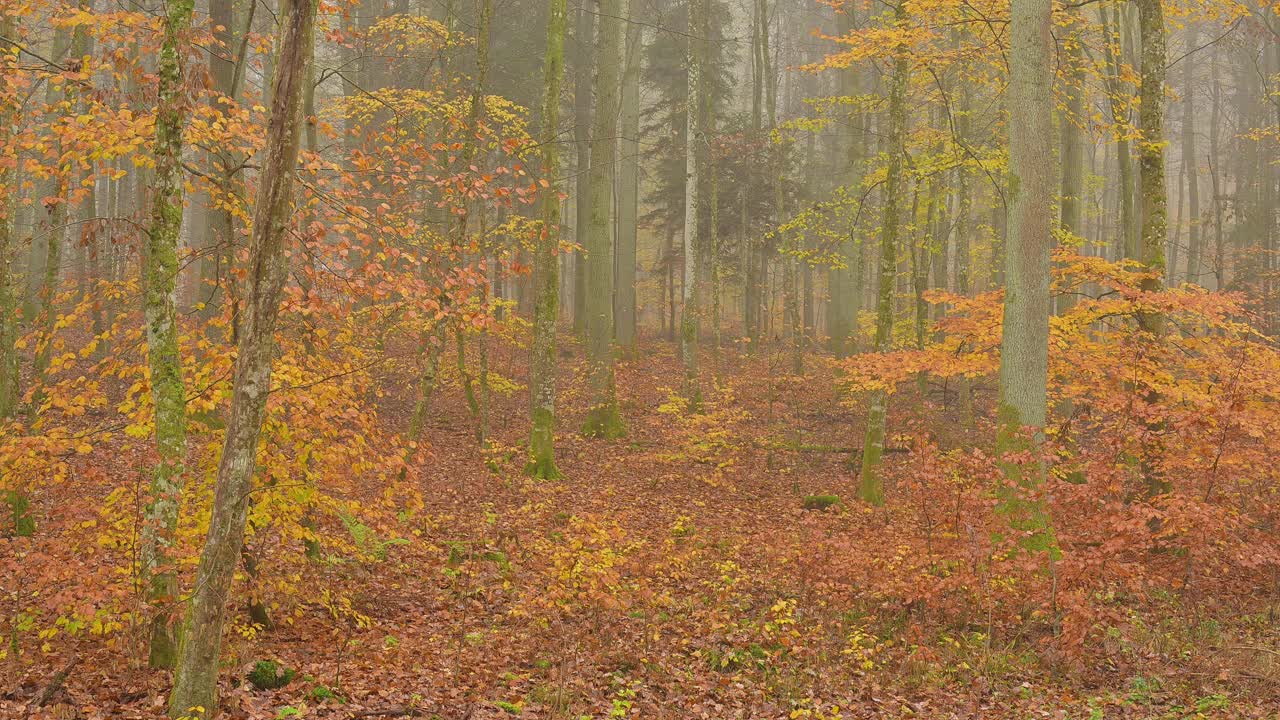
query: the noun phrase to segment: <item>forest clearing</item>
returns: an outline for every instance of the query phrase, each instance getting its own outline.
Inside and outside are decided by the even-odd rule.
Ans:
[[[1280,118],[1280,3],[1250,0],[0,0],[0,720],[383,718],[462,720],[985,718],[1131,720],[1280,719]]]

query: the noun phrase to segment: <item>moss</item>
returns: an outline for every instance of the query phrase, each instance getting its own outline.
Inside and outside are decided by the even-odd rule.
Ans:
[[[809,495],[804,498],[802,505],[803,509],[808,510],[823,510],[841,504],[841,500],[838,495],[830,494],[820,494],[818,495]]]
[[[308,700],[320,704],[329,701],[333,701],[338,704],[346,704],[346,698],[329,687],[323,684],[318,684],[307,695]]]
[[[289,684],[296,677],[296,672],[292,669],[285,667],[273,660],[262,660],[256,662],[253,667],[247,675],[249,681],[257,690],[268,690],[281,688]]]

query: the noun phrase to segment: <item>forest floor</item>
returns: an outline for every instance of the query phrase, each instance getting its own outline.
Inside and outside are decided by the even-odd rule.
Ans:
[[[617,441],[585,440],[575,432],[586,404],[580,379],[570,376],[562,390],[558,457],[565,481],[528,480],[518,471],[526,432],[525,393],[494,394],[490,450],[480,451],[462,394],[452,386],[440,390],[424,437],[431,449],[417,476],[425,507],[404,520],[400,541],[384,540],[382,561],[325,566],[298,579],[286,618],[268,632],[239,627],[227,636],[223,699],[227,718],[337,718],[414,716],[449,720],[509,718],[1090,718],[1275,718],[1280,710],[1280,625],[1261,608],[1170,609],[1169,630],[1134,634],[1080,658],[1054,652],[1052,639],[994,629],[983,617],[944,621],[927,606],[896,606],[883,591],[851,580],[841,569],[909,512],[893,504],[874,511],[858,504],[851,449],[861,444],[862,409],[841,399],[833,369],[814,358],[803,380],[787,375],[782,353],[747,357],[729,349],[703,367],[715,381],[702,414],[686,414],[675,400],[682,374],[670,344],[654,340],[618,370],[618,389],[629,433]],[[32,717],[145,718],[161,716],[168,674],[144,670],[139,652],[85,633],[73,643],[62,636],[49,653],[27,652],[0,688],[0,718],[16,718],[74,652],[80,659],[54,699]],[[921,400],[896,397],[889,446],[911,448]],[[297,679],[279,690],[255,690],[243,678],[263,658],[297,670]],[[935,396],[926,412],[939,445],[965,446],[963,425]],[[405,424],[411,392],[405,377],[386,377],[382,422]],[[524,350],[498,348],[491,359],[494,372],[522,380]],[[806,496],[836,494],[842,502],[827,509],[805,509]],[[912,460],[908,452],[886,455],[892,496],[894,468]],[[74,527],[91,517],[60,517],[55,527]]]

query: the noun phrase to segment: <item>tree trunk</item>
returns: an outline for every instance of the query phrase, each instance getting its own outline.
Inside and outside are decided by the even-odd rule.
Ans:
[[[0,94],[0,207],[0,424],[13,415],[19,395],[18,354],[16,344],[19,334],[17,311],[18,297],[15,268],[17,245],[15,238],[16,203],[19,187],[15,147],[12,142],[13,133],[20,121],[21,104],[6,91]],[[18,61],[17,54],[10,48],[5,48],[0,54],[0,78],[16,77],[12,69]],[[0,34],[8,38],[16,37],[17,17],[4,12],[0,17]]]
[[[1050,0],[1013,0],[1010,28],[1009,147],[1008,199],[1010,203],[1005,257],[1006,279],[1000,361],[997,450],[1009,484],[1001,487],[1001,504],[1014,527],[1033,534],[1023,544],[1030,550],[1049,550],[1054,544],[1048,519],[1039,504],[1025,502],[1011,485],[1035,486],[1043,479],[1043,467],[1024,473],[1016,463],[1004,460],[1003,454],[1036,449],[1041,441],[1046,418],[1050,296],[1049,291],[1054,172],[1050,159],[1053,150],[1051,142],[1053,96],[1052,37],[1052,9]],[[1028,443],[1027,429],[1033,434]]]
[[[897,255],[902,167],[907,129],[906,100],[909,66],[905,48],[898,47],[889,81],[890,91],[888,105],[887,170],[883,193],[883,213],[881,225],[879,271],[877,285],[877,313],[875,348],[880,353],[888,352],[892,347],[895,308],[894,303],[897,268]],[[884,488],[880,468],[884,447],[888,400],[888,393],[883,390],[873,390],[869,396],[867,426],[864,440],[859,487],[859,499],[873,505],[884,505]],[[907,20],[906,0],[899,0],[895,9],[896,20],[901,24]]]
[[[558,145],[555,141],[559,120],[560,93],[564,67],[564,40],[566,20],[566,0],[549,0],[546,53],[543,66],[544,80],[541,135],[542,175],[549,184],[541,197],[543,225],[536,244],[534,263],[534,334],[531,352],[530,411],[531,417],[530,459],[525,471],[535,478],[556,479],[562,477],[554,458],[555,401],[556,393],[556,352],[559,282],[557,257],[561,228],[558,176],[560,163]]]
[[[683,289],[680,338],[681,342],[680,351],[685,373],[684,395],[691,412],[699,412],[702,401],[698,368],[699,300],[702,271],[700,267],[701,254],[698,236],[700,203],[700,160],[704,138],[700,123],[703,113],[703,104],[701,69],[704,59],[700,0],[688,0],[688,32],[686,62],[687,78],[685,150],[685,202],[683,232]]]
[[[177,662],[169,708],[170,717],[211,717],[217,714],[216,691],[221,641],[227,601],[243,541],[259,438],[269,392],[280,299],[287,275],[285,244],[293,203],[292,190],[301,126],[300,107],[312,52],[315,0],[294,0],[281,23],[281,38],[276,50],[278,59],[251,240],[246,310],[235,363],[231,407],[216,483],[209,530],[200,559]]]
[[[1141,41],[1140,71],[1142,84],[1139,120],[1140,140],[1139,164],[1142,205],[1142,261],[1148,273],[1140,285],[1144,292],[1153,293],[1163,290],[1163,280],[1166,268],[1164,251],[1167,238],[1167,190],[1165,183],[1163,118],[1162,114],[1166,56],[1165,28],[1161,0],[1137,0]],[[1143,443],[1142,472],[1149,496],[1164,494],[1170,490],[1169,482],[1156,464],[1163,453],[1161,438],[1163,426],[1160,422],[1147,420]],[[1164,332],[1165,318],[1160,312],[1141,312],[1138,317],[1139,326],[1150,341],[1158,341]],[[1160,397],[1151,391],[1146,399],[1149,404],[1156,404]]]
[[[159,88],[155,140],[155,169],[151,224],[148,232],[144,282],[144,306],[152,398],[155,411],[154,430],[158,459],[152,478],[140,536],[140,573],[147,601],[159,607],[151,629],[150,662],[153,667],[173,667],[177,642],[171,604],[178,591],[171,550],[183,485],[183,464],[186,448],[185,391],[175,304],[176,284],[179,271],[178,256],[183,216],[182,132],[187,120],[182,42],[191,22],[194,0],[169,0],[166,6],[165,36],[159,57]]]
[[[596,50],[595,25],[596,14],[587,7],[589,0],[581,0],[583,5],[578,11],[575,38],[575,113],[574,136],[576,152],[576,172],[574,196],[575,206],[575,239],[580,249],[574,253],[573,300],[573,332],[580,338],[585,336],[590,311],[588,307],[587,273],[588,265],[584,253],[589,241],[591,188],[592,176],[590,172],[591,130],[593,104],[591,80]]]
[[[1196,50],[1199,38],[1197,25],[1189,24],[1186,39],[1186,55],[1182,60],[1184,67],[1182,134],[1182,162],[1186,180],[1188,223],[1187,282],[1201,284],[1201,273],[1204,251],[1199,189],[1199,167],[1196,150],[1195,126],[1195,104],[1194,69],[1196,64],[1190,55]]]
[[[1135,227],[1133,193],[1132,164],[1128,136],[1131,131],[1129,124],[1128,111],[1122,104],[1121,98],[1130,95],[1121,86],[1120,71],[1120,58],[1123,54],[1122,23],[1120,11],[1116,9],[1109,22],[1105,4],[1098,6],[1104,28],[1104,53],[1108,69],[1107,85],[1112,119],[1118,138],[1116,143],[1118,168],[1119,234],[1120,245],[1113,254],[1114,259],[1135,259],[1139,257]]]
[[[612,192],[616,158],[623,20],[626,8],[626,0],[600,0],[600,24],[597,48],[599,54],[595,85],[596,109],[592,131],[589,174],[589,222],[586,247],[587,337],[591,405],[583,430],[584,434],[595,437],[616,438],[625,433],[616,395],[613,334],[613,251],[611,234]]]
[[[1078,11],[1073,11],[1070,16],[1069,35],[1064,39],[1066,71],[1064,88],[1067,96],[1065,111],[1060,114],[1062,176],[1060,197],[1061,209],[1060,228],[1071,237],[1082,237],[1085,231],[1083,225],[1084,181],[1084,142],[1082,124],[1088,121],[1085,111],[1086,80],[1082,47],[1084,22]],[[1074,306],[1075,295],[1068,293],[1059,298],[1057,309],[1060,314]]]
[[[622,83],[621,147],[620,172],[618,183],[617,266],[615,309],[617,344],[629,354],[634,354],[637,345],[636,290],[637,245],[640,169],[640,78],[643,38],[640,24],[627,23],[625,49],[626,60]]]

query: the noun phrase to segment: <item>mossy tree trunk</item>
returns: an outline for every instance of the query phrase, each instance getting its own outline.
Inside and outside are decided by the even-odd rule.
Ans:
[[[595,85],[596,110],[592,130],[589,173],[589,221],[586,252],[586,269],[588,372],[591,404],[583,430],[584,434],[595,437],[616,438],[625,433],[616,395],[614,352],[613,291],[614,264],[611,232],[613,204],[613,180],[616,158],[623,22],[626,10],[626,0],[600,0],[597,70]]]
[[[541,154],[542,174],[549,184],[541,197],[542,229],[536,244],[534,260],[534,332],[531,352],[530,411],[531,415],[530,460],[526,470],[531,476],[544,479],[559,479],[561,474],[555,462],[554,441],[556,385],[556,357],[559,280],[558,250],[561,227],[558,175],[560,164],[558,146],[555,139],[558,127],[561,86],[564,69],[564,40],[566,20],[566,0],[549,0],[546,51],[543,68],[544,78],[541,138]]]
[[[186,442],[185,393],[175,303],[179,245],[183,216],[182,132],[189,112],[185,95],[183,47],[191,22],[195,0],[169,0],[166,5],[164,38],[158,61],[159,84],[154,153],[155,161],[154,190],[144,272],[144,307],[157,457],[142,522],[139,556],[141,581],[147,601],[155,606],[150,639],[150,662],[153,667],[173,667],[177,642],[172,604],[177,594],[177,581],[171,549],[179,511]]]
[[[877,293],[877,317],[875,337],[876,352],[887,352],[892,348],[899,220],[899,197],[902,191],[902,166],[907,128],[906,95],[910,67],[904,48],[897,48],[889,82],[887,145],[888,149],[887,170],[883,193],[883,211],[880,232],[880,254]],[[859,499],[873,505],[882,505],[885,499],[881,467],[887,418],[888,392],[875,389],[868,398],[868,416],[863,448],[859,485]],[[908,20],[905,0],[899,0],[895,8],[895,19],[900,24]]]
[[[216,715],[218,663],[227,602],[243,542],[259,438],[269,392],[275,344],[274,337],[282,291],[287,277],[286,232],[291,221],[293,178],[299,144],[303,88],[312,54],[316,0],[293,0],[287,14],[282,17],[271,106],[251,239],[245,315],[235,364],[231,406],[217,477],[208,533],[202,552],[179,651],[169,707],[170,717]]]
[[[1008,513],[1012,526],[1030,534],[1025,543],[1029,549],[1049,550],[1054,540],[1046,513],[1037,503],[1025,501],[1017,487],[1033,487],[1043,479],[1044,468],[1039,465],[1027,473],[1017,463],[1003,459],[1006,453],[1038,449],[1046,419],[1050,303],[1049,283],[1052,242],[1052,201],[1055,181],[1053,165],[1045,159],[1052,156],[1053,73],[1051,50],[1052,9],[1050,0],[1014,0],[1010,24],[1009,161],[1006,195],[1009,206],[1005,263],[1006,286],[1003,313],[999,381],[997,450],[1006,477],[999,490],[1003,510]]]
[[[1143,292],[1154,293],[1163,290],[1166,268],[1165,249],[1167,237],[1167,190],[1165,185],[1163,104],[1166,58],[1165,27],[1161,0],[1137,0],[1141,48],[1140,63],[1141,88],[1140,95],[1139,129],[1140,133],[1139,176],[1142,205],[1141,259],[1148,274],[1140,284]],[[1161,439],[1163,423],[1147,420],[1145,428],[1141,463],[1148,494],[1153,496],[1169,492],[1169,481],[1158,466],[1159,456],[1164,453]],[[1138,317],[1139,327],[1148,341],[1158,342],[1164,334],[1165,318],[1161,312],[1141,312]],[[1147,404],[1156,405],[1160,398],[1154,390],[1146,396]]]

